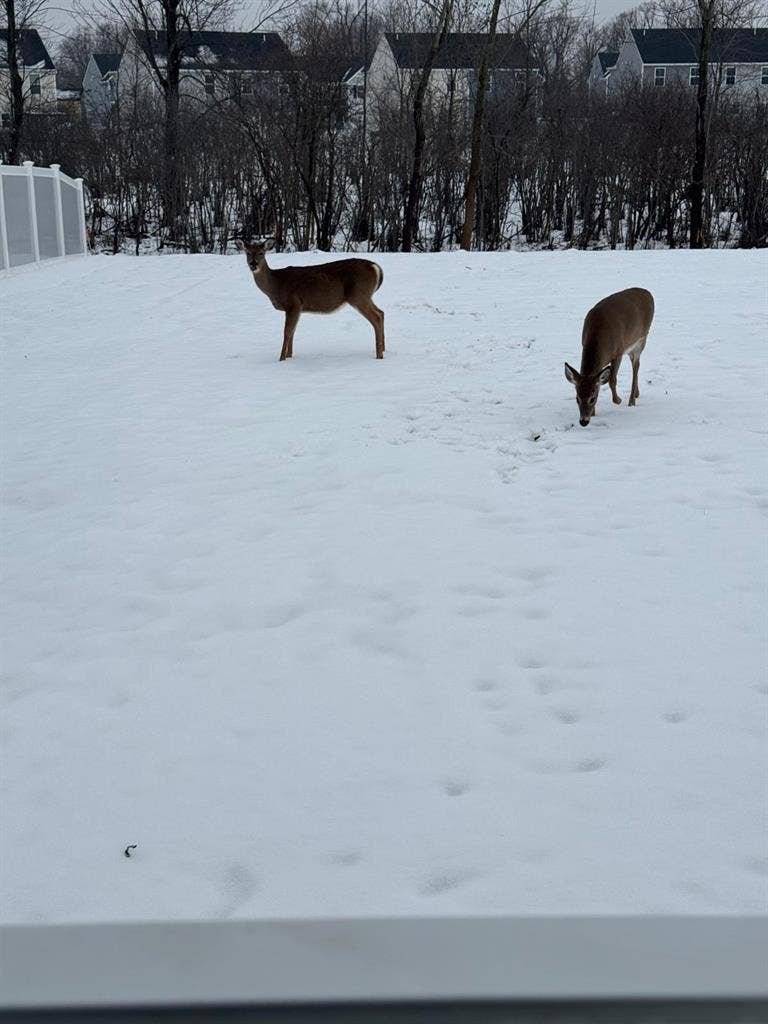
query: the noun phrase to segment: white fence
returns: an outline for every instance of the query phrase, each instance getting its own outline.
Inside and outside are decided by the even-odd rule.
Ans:
[[[56,163],[49,168],[37,167],[28,161],[22,166],[0,164],[0,271],[48,259],[87,254],[87,247],[82,179],[73,179],[62,173]]]

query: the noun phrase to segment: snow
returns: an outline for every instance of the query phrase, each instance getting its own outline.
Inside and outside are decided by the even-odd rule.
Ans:
[[[3,806],[1,915],[4,922],[525,913],[758,913],[766,910],[765,730],[766,714],[766,260],[764,252],[674,252],[376,255],[386,275],[376,301],[386,312],[387,355],[376,362],[372,327],[353,311],[300,320],[292,362],[278,363],[283,319],[253,285],[242,256],[96,257],[49,265],[0,280],[2,355]],[[638,406],[628,409],[629,362],[620,373],[620,408],[602,391],[596,420],[582,430],[562,362],[579,363],[582,316],[604,294],[634,284],[653,290],[657,314],[642,361]],[[274,256],[273,265],[322,261],[323,254]]]

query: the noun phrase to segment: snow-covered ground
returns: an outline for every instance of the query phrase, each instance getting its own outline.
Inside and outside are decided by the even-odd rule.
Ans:
[[[5,922],[393,914],[756,912],[766,911],[765,727],[766,717],[766,258],[763,252],[381,255],[388,355],[376,362],[372,328],[354,312],[301,319],[291,362],[278,364],[283,319],[253,285],[242,257],[92,257],[0,279],[2,361],[3,794],[1,917]],[[596,421],[582,430],[562,361],[579,364],[581,319],[597,298],[630,284],[650,287],[657,299],[656,321],[642,361],[639,405],[628,409],[629,365],[621,371],[621,408],[603,390]],[[274,256],[274,266],[324,258]]]

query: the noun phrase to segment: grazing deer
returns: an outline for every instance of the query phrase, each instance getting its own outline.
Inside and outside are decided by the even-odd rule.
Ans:
[[[385,351],[384,314],[371,300],[383,281],[383,271],[379,265],[367,259],[354,258],[325,263],[320,265],[271,269],[267,263],[266,252],[274,247],[274,239],[269,239],[255,243],[238,243],[238,248],[245,252],[249,268],[259,289],[267,295],[275,309],[285,312],[284,338],[280,361],[292,358],[294,334],[302,312],[328,314],[335,312],[348,303],[372,324],[375,333],[376,359],[382,359]]]
[[[579,372],[565,362],[565,378],[575,385],[581,425],[586,427],[594,413],[600,387],[609,382],[614,404],[622,403],[616,389],[618,370],[624,355],[628,354],[632,363],[633,373],[629,405],[634,406],[639,395],[638,378],[640,359],[654,315],[654,301],[650,292],[641,288],[630,288],[610,295],[600,301],[588,313],[583,324],[581,368]]]

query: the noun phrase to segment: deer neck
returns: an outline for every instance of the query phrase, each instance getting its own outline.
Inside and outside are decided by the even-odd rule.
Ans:
[[[269,295],[274,289],[276,283],[272,271],[267,262],[266,256],[264,256],[257,270],[253,271],[253,277],[256,284],[262,291]]]

